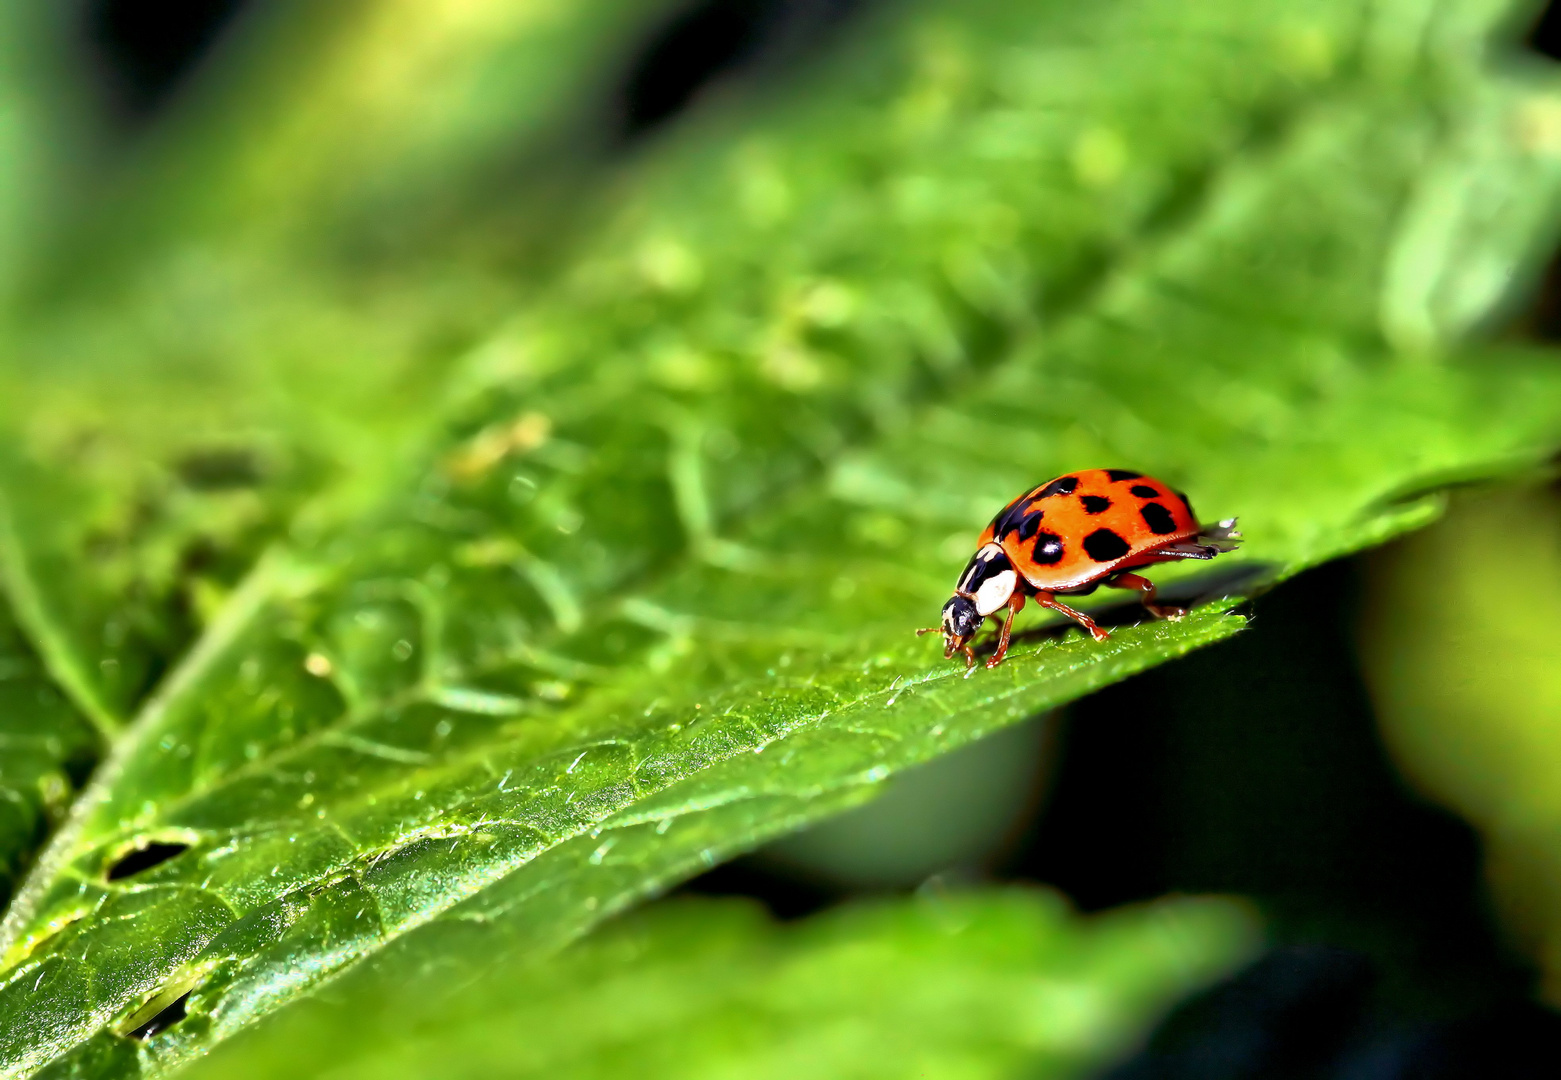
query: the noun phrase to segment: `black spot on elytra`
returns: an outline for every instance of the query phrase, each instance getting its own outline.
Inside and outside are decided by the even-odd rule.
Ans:
[[[1111,499],[1102,496],[1090,495],[1083,495],[1081,501],[1084,510],[1087,514],[1095,515],[1103,512],[1111,507]]]
[[[1196,521],[1197,516],[1188,497],[1185,493],[1179,492],[1177,494],[1191,518]]]
[[[1035,562],[1042,565],[1049,565],[1057,563],[1062,559],[1064,552],[1064,546],[1061,537],[1049,532],[1039,532],[1032,550],[1032,556]]]
[[[1026,498],[1021,498],[1008,506],[995,517],[992,524],[994,537],[999,539],[1017,530],[1021,540],[1027,540],[1034,536],[1042,515],[1040,509],[1025,511]]]
[[[1143,474],[1135,471],[1118,469],[1106,469],[1108,479],[1112,482],[1119,482],[1141,478]]]
[[[994,539],[999,539],[1017,527],[1021,517],[1015,513],[1015,506],[1010,505],[996,515],[990,524]]]
[[[123,855],[108,868],[106,875],[107,881],[115,881],[124,879],[146,871],[181,854],[189,848],[189,844],[152,841],[130,851]]]
[[[188,991],[163,1009],[141,1026],[127,1033],[128,1038],[139,1040],[146,1040],[166,1030],[186,1018],[186,1003],[191,991]]]
[[[1133,495],[1143,498],[1151,499],[1160,497],[1160,492],[1155,488],[1149,485],[1143,484],[1138,484],[1133,486],[1130,490]]]
[[[1176,531],[1176,526],[1172,513],[1159,503],[1148,503],[1140,508],[1140,514],[1151,531],[1157,535],[1165,535]]]
[[[1055,496],[1072,494],[1076,490],[1080,479],[1076,476],[1065,476],[1052,481],[1042,488],[1037,497],[1044,498]]]
[[[1084,550],[1095,562],[1109,562],[1128,554],[1130,546],[1119,534],[1110,529],[1102,528],[1091,533],[1083,541]]]

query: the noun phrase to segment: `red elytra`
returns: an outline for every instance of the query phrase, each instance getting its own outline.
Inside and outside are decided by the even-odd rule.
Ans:
[[[1155,584],[1130,570],[1156,563],[1184,559],[1208,560],[1235,547],[1240,538],[1234,517],[1211,525],[1200,525],[1185,494],[1156,479],[1131,470],[1095,469],[1067,474],[1036,487],[1010,502],[984,531],[943,612],[940,626],[916,631],[944,634],[946,658],[961,650],[970,668],[976,663],[970,641],[988,617],[1007,609],[1004,625],[988,668],[1001,663],[1008,650],[1013,619],[1028,597],[1077,621],[1099,641],[1110,636],[1087,616],[1056,599],[1057,595],[1086,595],[1102,585],[1138,591],[1144,607],[1157,617],[1180,618],[1185,610],[1156,602]]]

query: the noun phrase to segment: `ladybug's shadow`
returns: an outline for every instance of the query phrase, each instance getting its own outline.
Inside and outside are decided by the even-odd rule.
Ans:
[[[1277,564],[1264,562],[1245,562],[1195,575],[1167,585],[1157,594],[1160,601],[1189,608],[1219,600],[1229,600],[1232,605],[1252,598],[1269,588]],[[1097,604],[1087,613],[1099,625],[1107,630],[1138,624],[1152,618],[1131,591],[1108,589],[1099,590],[1088,598]],[[1012,646],[1058,638],[1079,625],[1070,619],[1059,619],[1015,633],[1010,640]],[[998,634],[992,633],[973,647],[977,655],[988,656],[995,650]],[[1121,598],[1106,604],[1099,603],[1114,594]]]

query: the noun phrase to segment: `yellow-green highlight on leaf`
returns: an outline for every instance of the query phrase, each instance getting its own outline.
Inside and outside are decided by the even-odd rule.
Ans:
[[[10,1076],[98,1058],[155,1073],[195,1057],[360,961],[432,959],[479,931],[495,957],[542,955],[706,866],[869,797],[898,771],[1239,630],[1231,597],[1434,519],[1439,478],[1511,472],[1561,446],[1561,367],[1552,355],[1466,342],[1509,284],[1533,272],[1532,236],[1554,234],[1555,148],[1510,121],[1556,97],[1550,69],[1521,70],[1486,40],[1496,13],[1431,5],[1390,15],[1358,3],[1187,5],[1133,0],[1101,12],[1063,3],[888,7],[772,101],[713,111],[647,153],[557,278],[507,315],[424,402],[423,440],[383,435],[383,470],[294,497],[252,491],[210,543],[229,562],[202,635],[136,717],[19,894],[0,932],[0,1061]],[[1103,646],[1029,616],[1019,648],[1002,668],[966,673],[910,631],[933,621],[980,528],[1016,490],[1077,467],[1134,466],[1186,489],[1207,518],[1241,515],[1247,546],[1213,565],[1155,572],[1202,602],[1186,620],[1122,626]],[[127,522],[134,490],[45,454],[27,464],[45,481],[10,499],[22,544],[37,561],[70,568],[59,610],[122,612],[116,581],[142,581],[216,502],[169,497],[171,527],[109,534],[117,559],[93,561],[93,519]],[[111,1034],[192,981],[186,1020],[133,1047]],[[108,881],[124,851],[162,836],[189,846],[155,867]],[[1473,229],[1497,180],[1517,193],[1501,228]],[[163,493],[178,491],[165,458],[130,456]],[[37,512],[69,479],[85,491],[56,515]],[[1416,252],[1412,281],[1388,273],[1404,243]],[[1427,198],[1443,228],[1402,216]],[[1426,295],[1452,322],[1411,318]],[[258,445],[306,458],[282,431]]]
[[[1507,926],[1543,970],[1545,997],[1561,1003],[1561,739],[1561,638],[1555,619],[1561,607],[1561,508],[1552,489],[1526,488],[1475,493],[1456,498],[1447,519],[1371,558],[1369,602],[1361,633],[1365,669],[1385,738],[1401,766],[1424,792],[1476,823],[1486,844],[1488,873]]]
[[[1052,894],[1018,889],[969,893],[929,891],[913,898],[837,909],[796,924],[777,925],[750,903],[683,900],[663,902],[610,925],[549,961],[495,971],[453,993],[450,970],[431,978],[362,977],[232,1042],[180,1075],[186,1077],[370,1077],[439,1080],[492,1076],[709,1080],[720,1077],[902,1078],[1081,1077],[1122,1055],[1172,1003],[1225,974],[1252,953],[1254,928],[1241,907],[1216,901],[1178,900],[1081,919]]]

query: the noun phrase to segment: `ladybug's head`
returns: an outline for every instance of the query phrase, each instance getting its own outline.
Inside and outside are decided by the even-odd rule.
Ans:
[[[987,617],[1010,602],[1019,579],[1008,557],[998,544],[985,544],[972,558],[962,573],[952,596],[943,606],[939,627],[917,630],[917,634],[942,632],[945,642],[945,658],[951,658],[956,651],[964,650],[969,664],[975,661],[968,645]]]
[[[940,627],[945,639],[945,658],[951,657],[977,632],[984,620],[972,599],[963,595],[956,594],[943,606]]]

